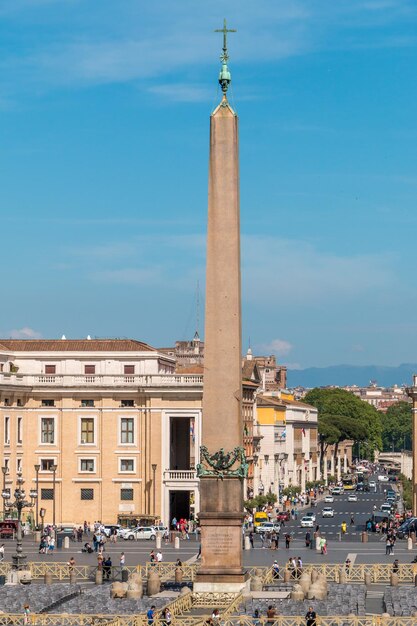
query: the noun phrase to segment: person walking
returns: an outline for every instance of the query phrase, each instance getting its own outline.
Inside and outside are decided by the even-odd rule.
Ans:
[[[397,559],[396,558],[393,564],[392,571],[393,574],[398,574],[399,572],[399,560]]]
[[[291,536],[288,532],[285,536],[285,545],[286,549],[288,549],[290,548]]]
[[[153,605],[148,609],[147,614],[147,620],[148,626],[152,626],[154,622],[155,614],[155,609],[156,609],[155,605]]]
[[[273,605],[269,605],[267,611],[267,624],[273,624],[275,621],[276,614],[276,610],[274,606],[273,608]]]
[[[308,611],[307,612],[305,617],[306,621],[306,626],[316,626],[316,622],[317,618],[316,612],[314,611],[312,606],[310,606]]]
[[[67,564],[68,566],[69,572],[70,574],[74,572],[74,570],[76,562],[74,558],[75,557],[71,557]]]
[[[346,533],[347,529],[347,525],[345,521],[343,521],[341,525],[341,533],[343,537]]]
[[[25,626],[27,626],[29,622],[30,610],[29,604],[25,604],[24,606],[23,613],[24,617],[23,618],[23,622]]]
[[[162,613],[162,619],[163,623],[167,626],[170,626],[172,619],[172,615],[168,607],[165,607],[165,608]]]
[[[120,559],[119,564],[122,570],[125,566],[125,554],[123,551],[120,556]]]
[[[55,546],[55,538],[53,534],[50,538],[48,548],[48,552],[49,554],[53,554]]]
[[[310,546],[311,539],[311,535],[310,531],[307,531],[305,537],[305,544],[306,548],[309,548]]]
[[[252,531],[250,531],[249,534],[249,540],[251,548],[254,549],[254,535]]]
[[[272,568],[272,575],[274,580],[278,580],[280,576],[280,568],[278,563],[275,559]]]

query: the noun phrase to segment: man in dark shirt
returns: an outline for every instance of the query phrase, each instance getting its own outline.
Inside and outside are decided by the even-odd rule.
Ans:
[[[316,612],[312,609],[314,608],[310,606],[308,612],[307,612],[305,617],[306,621],[306,626],[316,626]]]

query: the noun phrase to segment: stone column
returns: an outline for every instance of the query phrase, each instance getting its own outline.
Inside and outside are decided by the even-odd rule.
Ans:
[[[239,179],[238,162],[238,119],[225,96],[211,116],[210,133],[208,220],[206,278],[205,341],[201,463],[199,467],[200,485],[201,565],[193,588],[200,592],[238,591],[243,588],[246,578],[242,565],[243,485],[244,459],[239,451],[243,449],[243,425],[241,411],[242,388],[241,383],[241,300],[240,255]],[[226,459],[236,459],[230,466]]]
[[[343,467],[343,472],[346,473],[348,472],[348,468],[347,455],[346,449],[344,449]]]
[[[324,480],[326,485],[327,485],[328,479],[328,466],[327,455],[328,454],[324,453],[323,460],[323,480]]]
[[[338,451],[337,462],[337,480],[340,481],[341,479],[341,460],[340,451]]]
[[[335,476],[335,471],[334,456],[332,452],[330,460],[330,472],[331,476]]]

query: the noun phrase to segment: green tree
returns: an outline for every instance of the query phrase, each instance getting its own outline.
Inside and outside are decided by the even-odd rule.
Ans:
[[[382,432],[380,413],[372,406],[366,403],[350,392],[340,389],[323,389],[315,388],[305,395],[305,402],[314,406],[318,409],[318,429],[320,437],[321,461],[325,451],[329,445],[334,445],[336,458],[339,444],[346,439],[361,443],[361,451],[363,455],[373,459],[374,450],[382,448],[381,430]]]
[[[405,401],[401,401],[391,406],[387,409],[386,413],[381,415],[382,427],[382,442],[384,451],[398,451],[402,449],[412,449],[412,404]]]

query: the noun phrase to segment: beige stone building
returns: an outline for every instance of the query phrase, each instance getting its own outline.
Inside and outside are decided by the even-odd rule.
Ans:
[[[132,340],[0,340],[0,426],[2,465],[7,471],[5,478],[6,486],[13,486],[17,471],[21,468],[28,489],[38,485],[38,511],[33,511],[34,518],[42,507],[46,510],[45,521],[60,524],[99,520],[108,523],[116,522],[120,515],[135,517],[154,514],[166,523],[174,516],[187,516],[199,508],[198,483],[195,470],[201,438],[202,375],[175,374],[175,359],[143,343]]]

